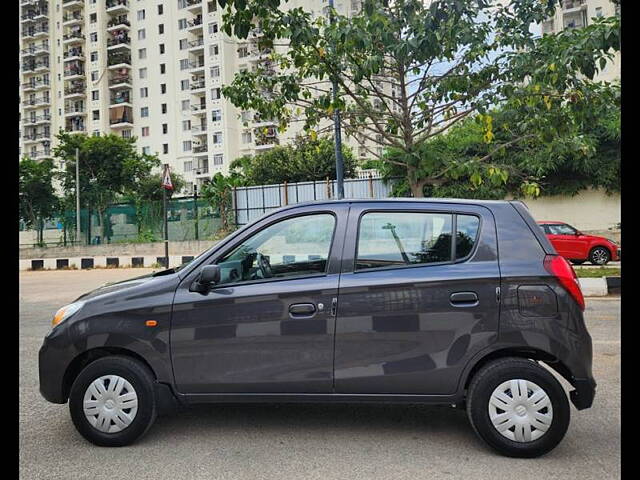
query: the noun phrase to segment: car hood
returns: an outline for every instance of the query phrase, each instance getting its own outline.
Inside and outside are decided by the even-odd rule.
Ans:
[[[108,282],[101,286],[78,297],[75,301],[84,301],[115,292],[134,288],[146,284],[155,280],[159,277],[171,275],[176,275],[171,268],[169,269],[128,279],[116,282]]]

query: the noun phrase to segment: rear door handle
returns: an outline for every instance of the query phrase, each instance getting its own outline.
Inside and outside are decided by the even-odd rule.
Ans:
[[[476,306],[479,302],[477,294],[474,292],[456,292],[450,295],[450,300],[451,304],[455,306],[466,307]]]
[[[309,318],[313,316],[316,312],[316,306],[311,303],[299,303],[297,304],[293,304],[289,306],[289,311],[290,317],[295,318]]]

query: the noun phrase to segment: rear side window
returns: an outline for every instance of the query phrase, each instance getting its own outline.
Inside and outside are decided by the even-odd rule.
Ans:
[[[456,260],[467,257],[472,251],[476,241],[480,222],[478,217],[471,215],[456,215]]]
[[[362,216],[360,221],[356,265],[356,270],[394,266],[404,266],[452,261],[452,214],[434,213],[380,212],[371,212]]]

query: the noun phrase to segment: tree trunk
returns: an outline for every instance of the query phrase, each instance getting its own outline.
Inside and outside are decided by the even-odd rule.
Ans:
[[[415,198],[423,198],[424,196],[423,188],[424,186],[424,182],[414,182],[410,180],[409,179],[410,190],[411,188],[412,196]]]

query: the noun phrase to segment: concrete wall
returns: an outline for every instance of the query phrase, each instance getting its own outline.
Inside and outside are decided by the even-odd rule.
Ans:
[[[124,244],[106,244],[87,246],[36,248],[20,249],[19,257],[21,259],[71,258],[90,257],[111,257],[164,256],[164,242],[156,242],[154,243]],[[183,242],[169,242],[169,251],[170,255],[191,255],[195,256],[203,252],[215,244],[217,242],[211,241],[187,241]]]
[[[586,190],[573,197],[561,196],[541,197],[534,200],[526,198],[525,203],[536,220],[560,221],[565,222],[586,233],[608,236],[620,241],[620,233],[616,226],[621,220],[621,194],[606,195],[603,191],[595,190]]]

